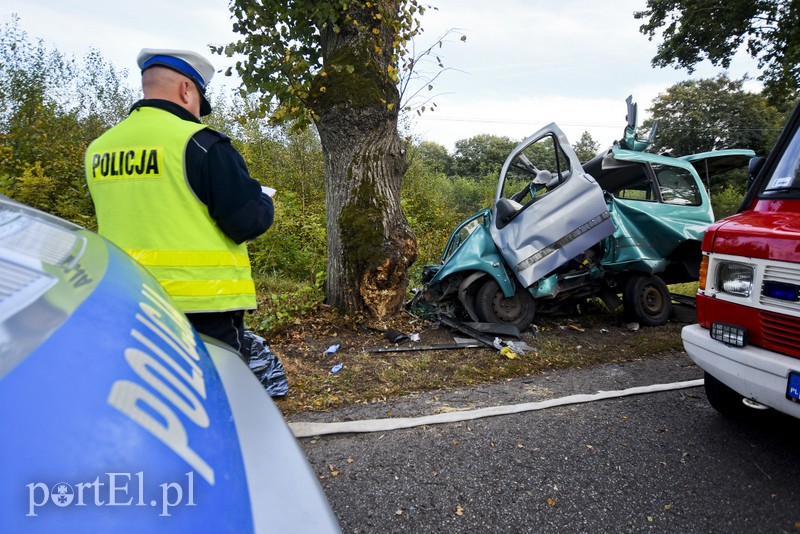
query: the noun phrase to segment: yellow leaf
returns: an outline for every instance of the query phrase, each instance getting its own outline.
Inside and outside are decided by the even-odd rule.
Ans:
[[[548,505],[552,506],[556,506],[556,502],[551,498],[548,498],[546,502],[547,502]]]
[[[459,505],[457,505],[455,510],[455,514],[459,516],[463,516],[464,515],[464,511],[462,507]]]

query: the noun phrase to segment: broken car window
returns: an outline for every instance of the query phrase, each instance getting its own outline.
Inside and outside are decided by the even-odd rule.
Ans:
[[[654,191],[653,184],[646,172],[644,166],[639,165],[637,166],[640,170],[637,179],[627,181],[624,187],[618,190],[613,192],[615,197],[627,199],[649,201],[658,201],[657,197]]]
[[[561,149],[556,137],[551,134],[538,139],[527,146],[512,159],[506,175],[502,196],[522,205],[526,205],[532,201],[543,196],[565,181],[569,176],[570,172],[569,161]]]
[[[671,204],[686,205],[701,205],[701,196],[695,179],[687,169],[665,165],[653,164],[652,167],[656,173],[663,202]]]

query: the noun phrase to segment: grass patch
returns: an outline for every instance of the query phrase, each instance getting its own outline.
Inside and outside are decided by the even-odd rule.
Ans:
[[[669,291],[672,293],[689,297],[695,297],[699,286],[699,282],[687,282],[689,283],[675,284],[668,286]]]
[[[323,278],[319,278],[315,285],[311,285],[271,276],[266,276],[255,279],[256,291],[259,298],[258,309],[247,318],[248,328],[267,337],[274,332],[300,323],[320,306],[324,299],[324,293],[322,289]]]

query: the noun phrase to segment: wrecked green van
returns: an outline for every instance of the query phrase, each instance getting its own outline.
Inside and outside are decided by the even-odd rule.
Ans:
[[[746,149],[730,149],[681,158],[645,152],[652,139],[639,140],[635,134],[636,106],[628,99],[628,121],[623,139],[582,166],[563,132],[554,123],[546,126],[514,147],[501,169],[493,209],[485,208],[460,223],[448,239],[440,263],[423,268],[423,286],[408,305],[422,314],[445,314],[461,320],[511,324],[524,331],[537,313],[571,312],[588,298],[601,298],[611,311],[623,306],[628,317],[644,325],[661,325],[669,319],[672,299],[667,285],[698,280],[703,232],[715,219],[700,173],[708,180],[711,175],[747,165],[754,152]]]

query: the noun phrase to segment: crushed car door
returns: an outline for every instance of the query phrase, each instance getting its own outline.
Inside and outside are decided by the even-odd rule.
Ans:
[[[501,170],[495,199],[494,216],[491,232],[494,241],[512,271],[523,286],[527,287],[614,232],[614,226],[609,215],[602,190],[593,178],[586,174],[562,131],[554,124],[550,124],[518,145],[507,158]]]

